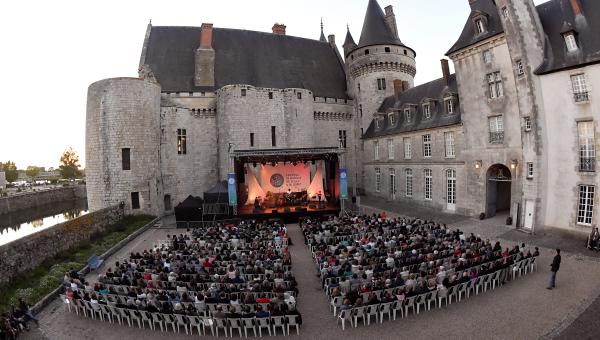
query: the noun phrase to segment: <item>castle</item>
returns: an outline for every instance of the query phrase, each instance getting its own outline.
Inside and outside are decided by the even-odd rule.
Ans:
[[[90,85],[88,92],[86,139],[86,168],[89,208],[95,210],[124,202],[128,212],[164,215],[189,195],[199,195],[232,172],[232,156],[238,151],[290,152],[297,150],[342,149],[349,185],[354,193],[383,197],[398,204],[426,206],[438,210],[488,217],[507,210],[515,228],[534,231],[546,226],[586,230],[597,223],[596,128],[600,105],[594,94],[600,92],[600,2],[588,0],[551,0],[536,7],[531,0],[468,0],[471,11],[460,36],[447,53],[457,72],[450,75],[447,59],[441,62],[441,78],[415,87],[416,52],[401,41],[392,6],[382,9],[376,0],[369,0],[360,39],[357,44],[348,30],[341,53],[333,35],[314,40],[288,36],[284,24],[274,24],[272,33],[219,28],[207,23],[199,27],[159,27],[148,25],[140,60],[139,78],[105,79]]]

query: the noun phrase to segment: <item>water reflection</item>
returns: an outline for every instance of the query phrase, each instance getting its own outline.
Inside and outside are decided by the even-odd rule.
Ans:
[[[78,200],[63,202],[46,206],[37,207],[37,208],[4,215],[0,215],[0,245],[6,244],[26,236],[48,228],[60,223],[74,219],[83,215],[87,214],[87,201],[85,200]]]

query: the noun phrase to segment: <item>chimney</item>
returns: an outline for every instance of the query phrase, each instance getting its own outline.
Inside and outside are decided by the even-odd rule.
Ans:
[[[283,24],[275,23],[272,29],[273,34],[280,35],[286,35],[286,26]]]
[[[200,40],[200,45],[195,54],[195,75],[194,82],[195,86],[205,86],[210,87],[214,86],[214,66],[215,52],[212,46],[213,24],[207,23],[203,23],[201,27]]]
[[[396,97],[397,98],[404,92],[403,81],[399,79],[395,79],[393,82],[394,92],[394,94]]]
[[[328,41],[330,45],[335,46],[335,35],[332,34],[328,36]]]
[[[441,59],[441,65],[443,77],[445,81],[446,85],[449,85],[450,78],[449,65],[448,60],[446,59]]]
[[[576,17],[581,15],[582,14],[581,3],[580,5],[580,0],[570,0],[571,6]]]
[[[388,27],[389,27],[395,38],[399,38],[398,33],[396,19],[393,9],[393,5],[388,5],[390,6],[385,7],[385,20]]]

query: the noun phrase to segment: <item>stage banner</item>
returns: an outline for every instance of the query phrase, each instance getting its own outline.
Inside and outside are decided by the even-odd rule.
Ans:
[[[310,165],[301,163],[296,165],[290,164],[277,163],[275,167],[268,165],[262,166],[260,173],[261,186],[264,192],[283,193],[290,191],[295,192],[306,191],[310,184]]]
[[[340,169],[340,199],[347,199],[348,197],[348,185],[347,170],[345,169]]]
[[[237,205],[237,200],[236,183],[236,179],[235,174],[228,174],[228,188],[229,206],[233,206]]]

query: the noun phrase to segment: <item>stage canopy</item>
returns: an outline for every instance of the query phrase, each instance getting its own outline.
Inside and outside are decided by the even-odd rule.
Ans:
[[[203,199],[199,197],[188,196],[185,200],[175,207],[175,213],[177,221],[200,221],[202,218],[202,211]]]

